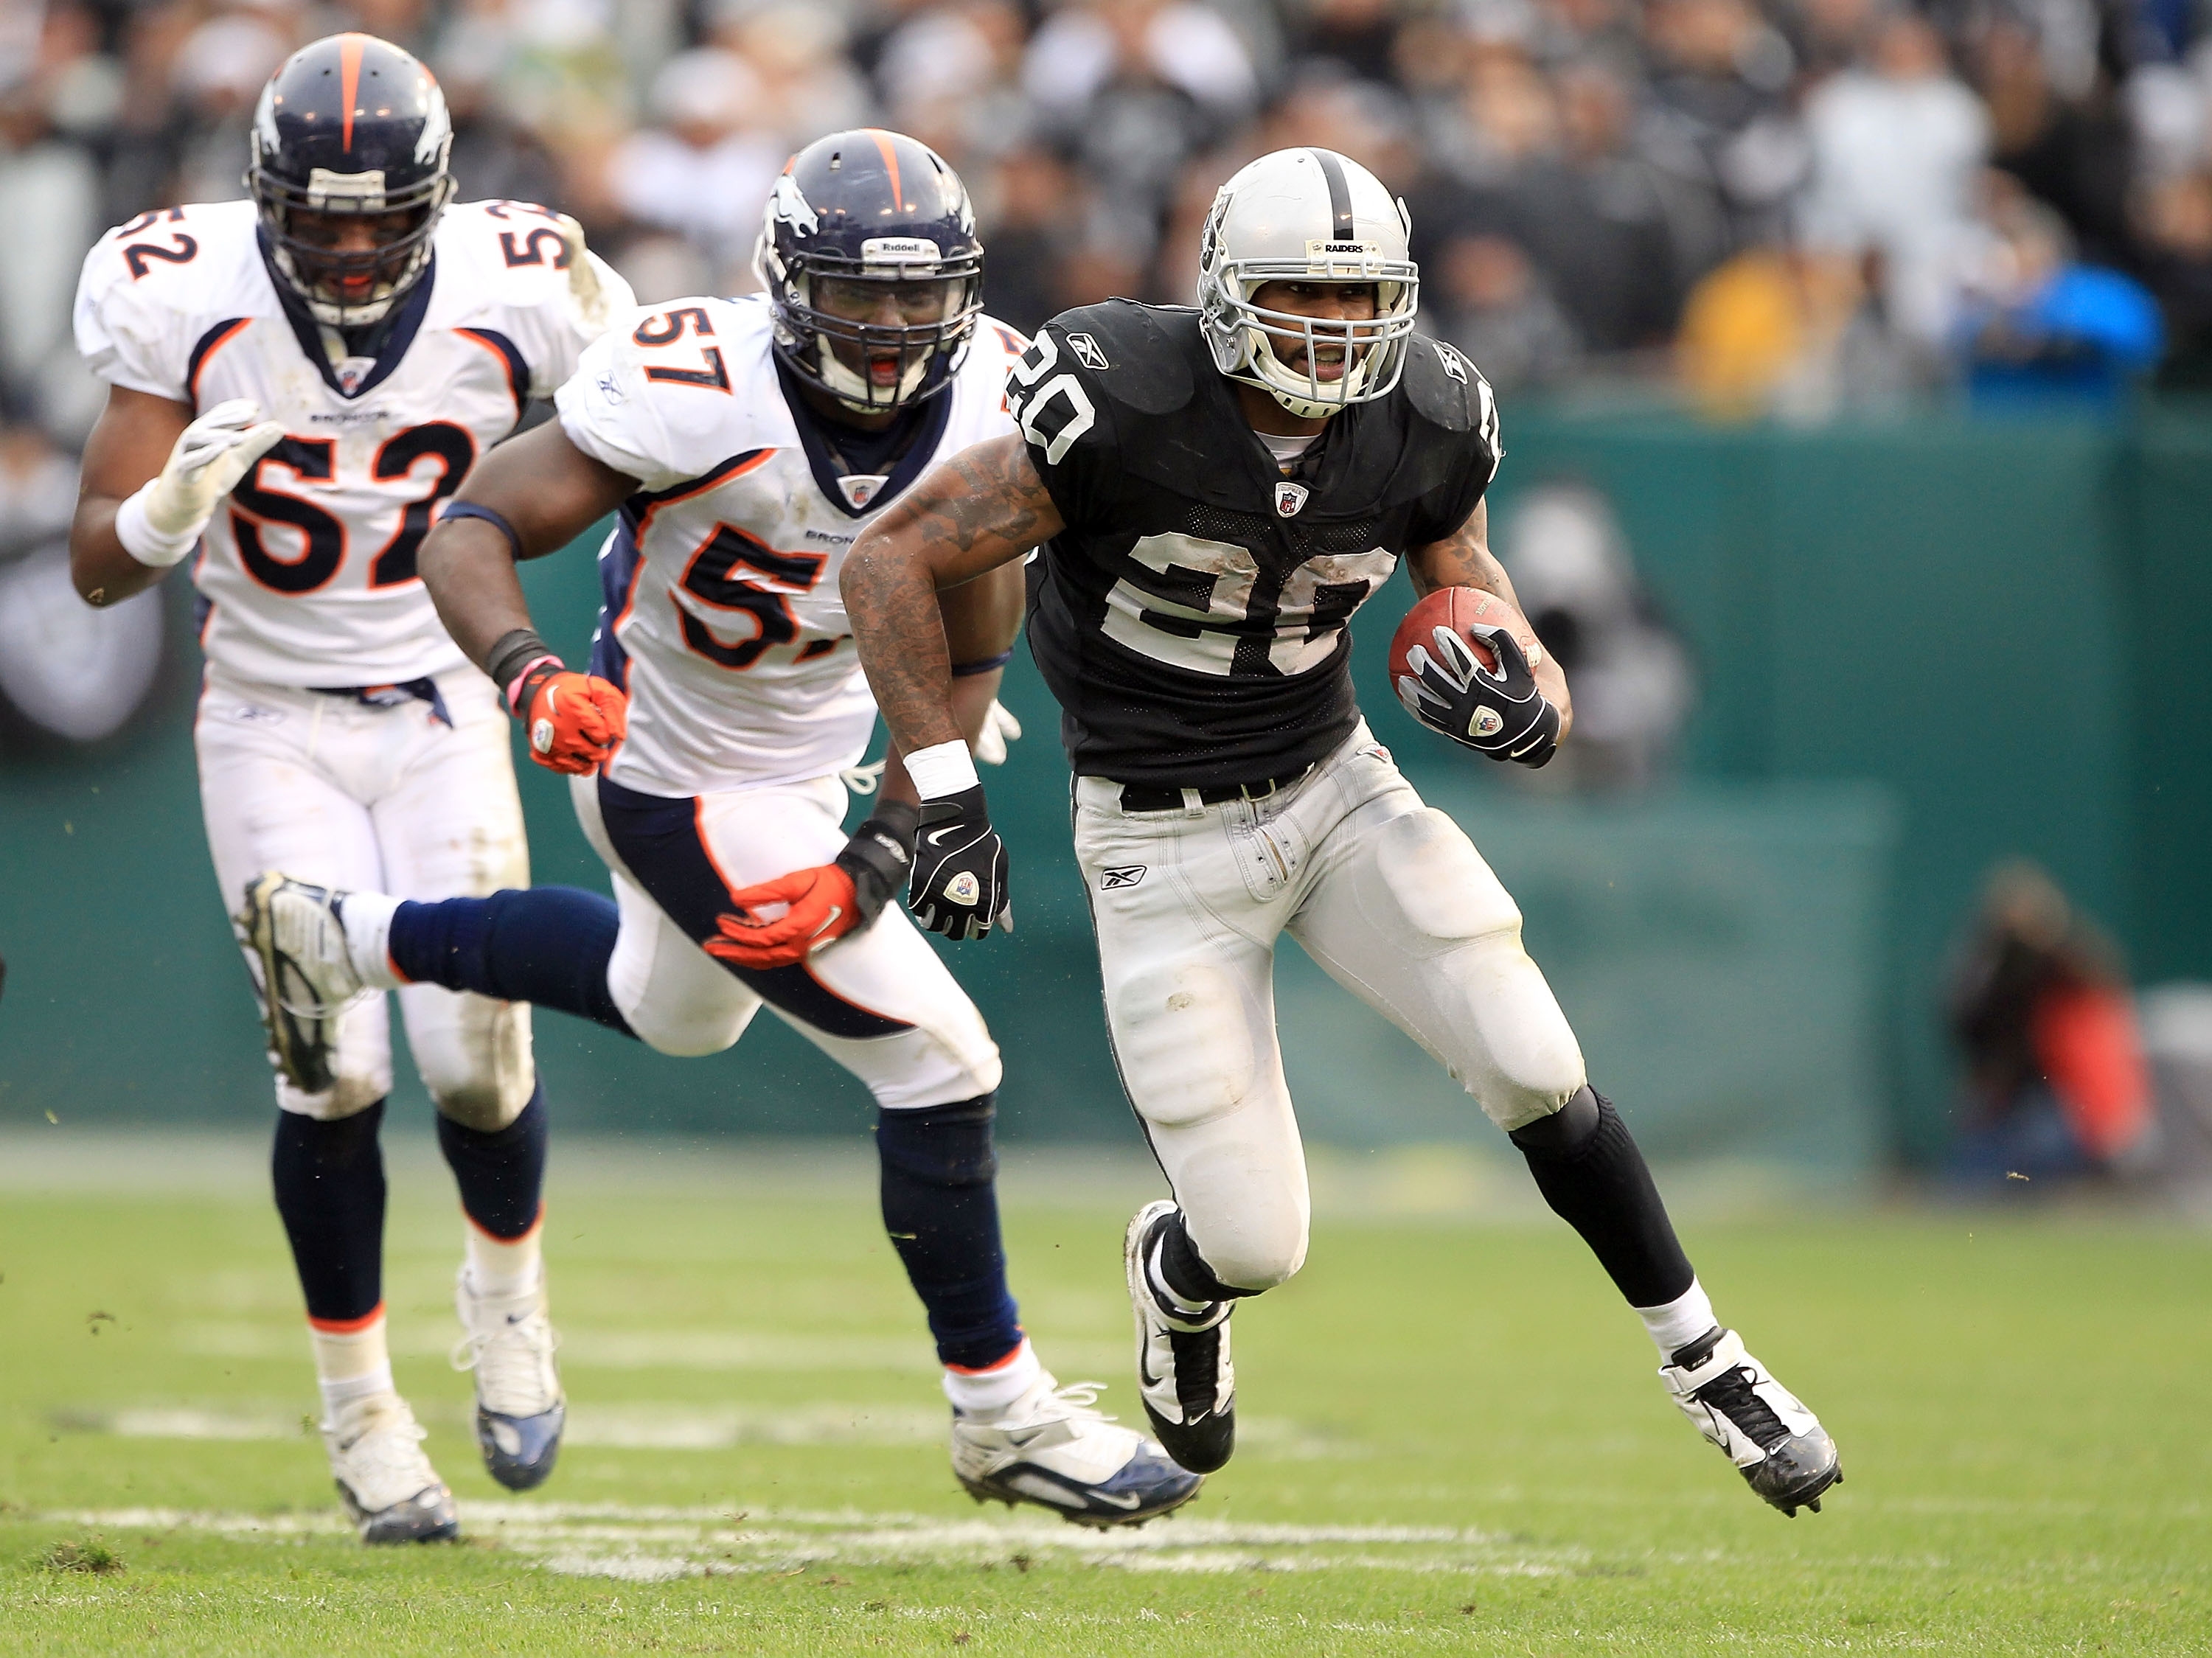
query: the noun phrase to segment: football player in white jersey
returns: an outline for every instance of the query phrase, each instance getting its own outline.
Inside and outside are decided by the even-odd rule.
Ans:
[[[489,892],[528,880],[524,830],[497,694],[443,629],[415,567],[427,531],[478,456],[516,428],[529,399],[550,396],[629,293],[585,247],[573,221],[521,203],[452,203],[451,125],[437,83],[416,59],[385,41],[351,33],[308,45],[280,68],[262,95],[251,133],[250,200],[149,211],[105,236],[87,257],[75,313],[79,350],[112,391],[86,452],[70,550],[78,590],[96,606],[144,589],[191,553],[206,672],[195,731],[207,832],[221,890],[235,903],[256,871],[279,865],[334,884],[374,884],[427,899]],[[368,1542],[449,1537],[457,1520],[387,1363],[380,1275],[385,1184],[377,1135],[392,1072],[385,997],[319,1010],[283,972],[279,940],[245,936],[278,1072],[274,1186],[307,1301],[332,1471]],[[564,1417],[538,1242],[547,1115],[532,1068],[527,1009],[427,986],[401,991],[400,1007],[469,1224],[457,1299],[476,1376],[477,1438],[493,1476],[522,1490],[550,1473]]]
[[[325,1005],[374,987],[428,982],[564,1009],[676,1054],[714,1053],[733,1043],[764,1003],[875,1094],[885,1227],[925,1309],[945,1370],[956,1475],[975,1497],[1036,1503],[1091,1526],[1139,1522],[1188,1501],[1201,1483],[1149,1440],[1097,1412],[1094,1383],[1060,1388],[1029,1344],[1007,1287],[995,1205],[992,1122],[1001,1064],[984,1022],[899,906],[917,835],[933,826],[895,755],[873,813],[848,837],[841,773],[861,760],[876,717],[837,589],[844,550],[938,459],[1012,430],[1004,387],[1023,341],[981,313],[981,251],[963,186],[933,150],[899,134],[863,130],[825,137],[796,155],[775,185],[759,249],[763,296],[686,300],[623,319],[587,353],[556,400],[559,416],[480,463],[424,549],[424,576],[454,637],[501,686],[541,762],[569,774],[583,827],[611,870],[617,901],[557,887],[432,903],[268,877],[242,920],[288,940],[286,963]],[[617,507],[621,517],[601,556],[605,604],[589,674],[572,672],[532,629],[514,561],[554,551]],[[1022,613],[1020,573],[1013,567],[947,596],[942,609],[968,742],[980,742]]]

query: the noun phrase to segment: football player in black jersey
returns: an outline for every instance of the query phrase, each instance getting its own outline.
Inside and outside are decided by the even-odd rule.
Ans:
[[[1305,1254],[1309,1199],[1301,1145],[1279,1056],[1271,993],[1274,941],[1286,930],[1333,975],[1441,1060],[1525,1155],[1546,1200],[1583,1236],[1656,1339],[1671,1396],[1764,1498],[1790,1515],[1840,1479],[1835,1448],[1818,1422],[1715,1318],[1623,1120],[1588,1084],[1577,1042],[1522,940],[1519,911],[1458,826],[1419,799],[1360,719],[1348,674],[1347,619],[1405,558],[1419,593],[1462,585],[1513,598],[1488,548],[1483,495],[1500,456],[1491,389],[1456,350],[1414,332],[1418,287],[1404,210],[1364,167],[1330,151],[1302,148],[1261,157],[1222,187],[1205,227],[1197,308],[1111,301],[1066,313],[1040,331],[1010,386],[1020,434],[975,446],[922,480],[848,555],[842,586],[870,682],[923,801],[910,900],[927,924],[956,938],[980,936],[1006,914],[1006,862],[956,721],[937,593],[1041,547],[1031,571],[1031,648],[1063,709],[1074,775],[1076,847],[1092,903],[1115,1060],[1175,1194],[1133,1218],[1125,1249],[1146,1406],[1163,1445],[1193,1471],[1220,1467],[1234,1446],[1228,1318],[1236,1301],[1288,1279]],[[1430,666],[1416,715],[1489,757],[1542,765],[1571,725],[1565,679],[1548,656],[1534,662],[1500,629],[1495,668]]]

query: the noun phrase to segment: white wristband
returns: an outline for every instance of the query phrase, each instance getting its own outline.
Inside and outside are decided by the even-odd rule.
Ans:
[[[954,740],[923,749],[904,756],[904,765],[922,800],[944,799],[979,786],[979,780],[969,749],[964,741]]]
[[[157,477],[120,503],[113,523],[118,540],[135,560],[152,568],[169,568],[182,561],[199,541],[204,523],[179,536],[167,535],[154,528],[146,517],[146,497],[161,482]]]

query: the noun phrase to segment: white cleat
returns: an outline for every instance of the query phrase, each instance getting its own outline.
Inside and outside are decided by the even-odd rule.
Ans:
[[[456,1309],[465,1333],[451,1356],[455,1369],[475,1371],[477,1436],[488,1472],[509,1490],[524,1491],[542,1484],[553,1471],[565,1423],[565,1402],[554,1357],[559,1339],[548,1318],[548,1294],[542,1274],[536,1288],[520,1295],[497,1297],[477,1295],[465,1265],[456,1284]]]
[[[338,1016],[368,989],[350,959],[336,902],[343,895],[293,879],[277,872],[264,872],[249,881],[233,922],[239,940],[259,966],[258,990],[271,1056],[283,1074],[303,1092],[323,1093],[333,1084],[331,1060]]]
[[[453,1497],[420,1446],[426,1436],[405,1401],[395,1393],[385,1393],[349,1403],[320,1425],[337,1487],[365,1544],[443,1541],[456,1537],[459,1529]]]
[[[1028,1391],[1000,1413],[985,1418],[954,1413],[951,1452],[956,1477],[978,1503],[989,1499],[1038,1504],[1075,1523],[1102,1528],[1143,1522],[1180,1506],[1196,1495],[1203,1479],[1175,1464],[1157,1442],[1118,1424],[1094,1407],[1101,1384],[1080,1382],[1061,1388],[1049,1373],[1042,1373]]]
[[[1659,1373],[1678,1406],[1707,1440],[1723,1450],[1756,1493],[1792,1519],[1800,1505],[1819,1514],[1822,1492],[1842,1479],[1837,1449],[1814,1415],[1751,1357],[1735,1332],[1717,1327],[1677,1351]]]

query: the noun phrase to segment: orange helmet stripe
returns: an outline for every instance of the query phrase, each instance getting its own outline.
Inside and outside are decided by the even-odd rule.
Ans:
[[[356,112],[359,76],[364,51],[368,37],[359,33],[347,33],[340,36],[343,115],[342,119],[342,147],[349,152]]]
[[[891,141],[896,135],[878,129],[864,129],[876,143],[889,175],[893,197],[898,203],[902,211],[911,212],[915,210],[914,203],[905,201],[896,155]]]

